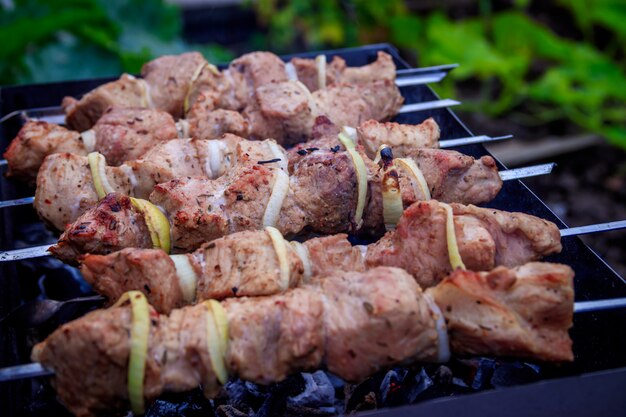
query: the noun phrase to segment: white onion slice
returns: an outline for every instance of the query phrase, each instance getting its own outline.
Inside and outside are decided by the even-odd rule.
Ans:
[[[204,304],[206,308],[206,326],[207,346],[210,358],[211,366],[218,380],[222,385],[226,383],[228,379],[228,374],[225,362],[225,351],[223,350],[224,342],[220,339],[222,339],[216,319],[214,315],[215,312],[211,300],[207,300]]]
[[[80,134],[80,137],[84,145],[86,151],[89,153],[93,152],[95,150],[96,142],[96,138],[95,133],[93,129],[88,129],[90,130],[85,131]]]
[[[228,336],[229,338],[228,320],[226,312],[221,303],[213,299],[207,301],[212,310],[214,318],[216,322],[219,335],[220,345],[221,343],[221,349],[224,359],[226,359],[226,354],[228,347]]]
[[[129,180],[131,187],[131,195],[135,195],[135,190],[138,184],[138,182],[133,169],[131,166],[124,164],[119,166],[123,172],[124,172]]]
[[[310,90],[309,90],[305,84],[298,80],[299,81],[295,81],[295,82],[305,94],[306,95],[309,102],[309,106],[312,114],[314,115],[318,114],[317,107],[317,105],[314,97]]]
[[[453,215],[453,211],[450,205],[444,203],[440,203],[442,207],[446,210],[446,237],[448,250],[449,260],[453,270],[455,270],[459,268],[465,270],[466,268],[462,260],[458,246],[455,231]]]
[[[358,188],[357,203],[354,219],[356,224],[358,230],[362,225],[362,218],[365,205],[365,201],[367,193],[368,178],[367,177],[367,170],[362,157],[355,149],[354,145],[348,137],[340,132],[339,137],[340,142],[346,147],[347,151],[351,157],[354,165],[357,177],[357,184]]]
[[[296,241],[289,242],[298,256],[301,260],[303,264],[304,269],[304,273],[303,275],[305,283],[309,281],[312,276],[312,266],[309,252],[307,247],[301,243]]]
[[[274,159],[281,159],[278,161],[278,165],[283,171],[287,172],[288,167],[287,159],[285,153],[281,149],[279,145],[272,139],[268,139],[265,141]]]
[[[284,200],[288,194],[289,186],[289,176],[284,170],[275,170],[274,182],[269,200],[263,216],[263,226],[270,226],[274,227],[276,225]]]
[[[203,141],[207,147],[207,157],[204,164],[204,172],[208,179],[215,179],[221,176],[224,170],[224,157],[223,153],[225,149],[225,146],[220,139],[212,139]]]
[[[409,172],[414,178],[423,196],[426,201],[431,199],[429,187],[422,172],[414,161],[410,159],[404,158],[399,158],[394,161],[398,164],[397,165]]]
[[[146,361],[148,350],[148,342],[150,330],[150,307],[144,294],[139,291],[130,291],[123,294],[112,308],[119,306],[128,301],[130,301],[132,313],[132,323],[130,333],[130,349],[128,367],[127,381],[129,398],[132,412],[136,415],[141,415],[144,411],[144,385]]]
[[[106,195],[115,191],[108,180],[105,169],[106,165],[106,161],[103,155],[97,152],[88,153],[88,160],[91,172],[94,187],[99,199],[103,199]]]
[[[176,274],[179,280],[179,285],[183,294],[183,298],[187,304],[193,303],[196,297],[196,290],[198,277],[195,270],[192,265],[188,255],[186,254],[179,255],[169,255],[174,264],[176,270]]]
[[[178,137],[182,139],[185,139],[189,137],[189,122],[185,119],[179,119],[175,124],[177,129]]]
[[[326,56],[322,54],[315,57],[315,61],[317,70],[317,75],[318,89],[322,89],[326,88]]]
[[[139,79],[138,82],[140,83],[142,91],[142,96],[143,104],[142,102],[143,107],[151,109],[154,109],[155,107],[151,97],[150,85],[143,79]]]
[[[280,271],[280,276],[281,280],[280,287],[283,292],[289,288],[290,269],[287,254],[286,242],[280,232],[276,228],[267,226],[265,230],[268,234],[272,242],[278,259]]]
[[[451,356],[448,332],[445,319],[439,307],[428,292],[423,294],[423,295],[435,320],[435,325],[438,336],[438,340],[437,361],[440,363],[448,362]]]
[[[341,134],[342,133],[352,140],[353,143],[356,144],[358,139],[357,130],[358,129],[348,126],[343,126],[341,130]]]
[[[285,64],[285,69],[287,77],[290,81],[298,81],[298,77],[296,68],[295,67],[292,62],[289,62]]]
[[[368,246],[366,245],[355,245],[357,246],[353,246],[358,249],[360,252],[362,259],[365,259],[367,254],[368,248]]]
[[[209,65],[207,61],[198,66],[194,72],[190,81],[189,87],[184,99],[183,106],[183,114],[185,114],[189,111],[190,107],[189,99],[193,90],[194,83],[196,82],[199,76],[204,68]]]

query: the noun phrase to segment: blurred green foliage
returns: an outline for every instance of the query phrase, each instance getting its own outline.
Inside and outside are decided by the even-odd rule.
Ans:
[[[273,0],[259,0],[253,4],[268,31],[268,41],[272,49],[283,50],[300,43],[311,49],[357,45],[364,43],[387,41],[405,50],[412,51],[419,57],[419,64],[424,66],[455,62],[462,64],[445,81],[435,87],[442,96],[458,97],[459,87],[465,81],[478,80],[483,88],[478,97],[465,98],[465,110],[478,111],[494,116],[507,115],[527,125],[539,124],[560,120],[569,120],[590,131],[600,134],[613,143],[626,148],[626,2],[622,0],[557,0],[565,17],[570,16],[581,36],[576,40],[563,37],[527,14],[528,0],[516,0],[508,9],[492,12],[492,1],[479,1],[479,14],[454,21],[442,11],[433,11],[418,15],[409,11],[402,0],[375,1],[361,0],[344,1],[338,0],[291,0],[283,3]],[[601,28],[610,33],[610,42],[600,48],[594,40],[594,28]]]
[[[178,53],[192,49],[201,51],[207,59],[220,62],[232,59],[232,54],[225,49],[217,46],[188,45],[181,39],[181,18],[179,9],[160,0],[3,0],[0,5],[0,84],[6,84],[87,78],[116,75],[122,72],[138,73],[143,63],[157,56],[169,53]]]

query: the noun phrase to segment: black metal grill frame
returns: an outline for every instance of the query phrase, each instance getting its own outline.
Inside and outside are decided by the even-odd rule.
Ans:
[[[626,396],[621,394],[626,377],[626,309],[576,315],[571,335],[574,341],[575,362],[549,370],[549,381],[524,386],[458,397],[441,398],[403,407],[366,413],[361,415],[386,416],[401,416],[427,412],[434,416],[461,413],[468,415],[528,415],[530,410],[536,415],[562,414],[566,412],[570,415],[587,414],[594,410],[623,414],[626,403]],[[575,287],[577,301],[591,300],[626,296],[626,282],[576,236],[563,239],[563,252],[546,260],[571,265],[576,272]],[[0,89],[0,114],[6,114],[17,109],[58,105],[65,95],[78,96],[111,79],[98,79],[47,84],[5,87]],[[499,196],[486,206],[511,211],[520,211],[547,219],[561,227],[565,226],[547,206],[520,181],[506,181]],[[398,116],[395,120],[402,123],[418,123],[432,116],[441,127],[442,139],[469,136],[471,132],[450,109],[437,109]],[[2,289],[0,293],[0,317],[24,300],[24,285],[34,285],[23,281],[17,263],[2,263],[0,267]],[[0,210],[0,249],[13,249],[13,243],[20,227],[38,220],[32,208],[17,207]],[[330,60],[335,54],[343,57],[349,65],[363,65],[375,59],[377,51],[382,50],[392,55],[398,68],[409,68],[396,49],[387,43],[324,52]],[[0,336],[0,367],[27,361],[27,353],[20,350],[20,340],[25,336],[12,331],[1,331]],[[33,189],[1,177],[0,182],[0,201],[32,195]],[[0,393],[0,404],[8,404],[9,414],[22,414],[16,400],[24,391],[29,389],[28,383],[22,383]],[[406,103],[436,100],[436,95],[427,85],[401,88]],[[0,127],[0,149],[4,150],[20,126],[13,121]],[[457,149],[463,153],[476,157],[489,154],[482,145],[470,145]],[[297,54],[302,57],[313,57],[320,52]]]

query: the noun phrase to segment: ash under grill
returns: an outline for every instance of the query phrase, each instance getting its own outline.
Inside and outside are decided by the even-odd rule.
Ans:
[[[496,388],[483,396],[485,407],[512,405],[511,394],[527,389],[536,404],[557,407],[555,393],[567,388],[574,404],[585,410],[598,406],[594,396],[581,404],[586,394],[603,385],[609,390],[616,381],[626,381],[626,344],[626,310],[612,310],[576,315],[572,335],[576,359],[572,364],[550,365],[490,358],[455,359],[444,365],[412,365],[381,372],[356,385],[348,384],[322,371],[294,376],[280,383],[265,387],[237,380],[224,387],[227,394],[213,401],[207,401],[199,390],[184,394],[163,396],[146,411],[148,416],[184,415],[252,416],[299,415],[322,416],[365,411],[405,405],[410,407],[378,411],[375,415],[401,415],[428,411],[435,415],[452,409],[465,414],[481,414],[470,407],[480,396],[467,394]],[[3,286],[0,296],[0,317],[22,302],[46,298],[64,300],[93,294],[78,272],[51,257],[0,264]],[[622,279],[576,237],[563,238],[563,253],[545,260],[569,264],[576,271],[575,286],[577,301],[593,300],[626,296],[626,285]],[[27,362],[33,342],[42,338],[62,323],[73,319],[100,305],[96,302],[68,304],[50,319],[31,328],[18,317],[0,329],[0,367]],[[54,399],[54,392],[45,378],[2,385],[0,400],[9,415],[69,415]],[[79,95],[107,79],[35,86],[11,87],[0,90],[1,115],[17,109],[57,105],[65,95]],[[55,236],[44,227],[31,207],[14,207],[0,211],[1,221],[0,249],[6,250],[55,242]],[[563,223],[529,190],[520,181],[506,181],[499,196],[487,206],[510,211],[520,211],[547,219],[562,227]],[[450,110],[441,108],[397,116],[395,122],[416,124],[432,116],[441,128],[442,140],[467,136],[471,133]],[[408,67],[393,48],[386,45],[372,46],[327,52],[327,56],[340,55],[351,65],[363,65],[375,59],[377,51],[382,49],[392,55],[398,68]],[[0,181],[0,201],[33,195],[33,190],[2,177]],[[407,104],[437,100],[436,95],[427,86],[409,86],[401,88]],[[0,147],[4,150],[19,128],[16,120],[2,126]],[[457,150],[475,157],[488,154],[482,145],[468,145]],[[619,410],[622,399],[602,401],[605,408]],[[541,390],[517,386],[545,380]],[[612,370],[610,374],[580,376],[602,370]],[[428,401],[436,398],[446,399],[436,403]],[[310,58],[317,54],[301,54]]]

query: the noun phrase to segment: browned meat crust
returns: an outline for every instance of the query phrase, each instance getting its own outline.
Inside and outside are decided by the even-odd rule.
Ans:
[[[66,225],[78,219],[80,215],[97,204],[98,200],[90,170],[88,161],[86,156],[81,156],[65,153],[56,153],[46,157],[38,173],[34,206],[41,219],[59,230],[64,230]],[[130,181],[126,174],[118,167],[108,167],[106,171],[106,177],[115,191],[126,195],[130,194],[132,189]]]
[[[453,352],[460,355],[480,355],[487,351],[499,356],[531,357],[548,361],[573,361],[572,343],[567,331],[572,326],[574,297],[573,282],[574,273],[569,266],[543,263],[529,263],[513,269],[499,267],[489,272],[456,271],[435,287],[428,290],[442,310],[446,320]]]
[[[109,108],[93,127],[96,140],[95,149],[104,155],[108,165],[117,166],[126,161],[137,159],[141,157],[149,150],[159,143],[165,141],[178,138],[178,134],[175,122],[171,115],[163,111],[155,110],[131,108]]]
[[[98,203],[95,210],[91,210],[80,217],[78,221],[69,226],[61,236],[57,244],[48,249],[54,256],[69,263],[75,262],[80,254],[91,253],[107,254],[127,247],[144,248],[152,248],[152,242],[149,232],[142,214],[137,212],[133,208],[129,197],[116,193],[111,193]]]
[[[81,132],[90,129],[100,118],[109,107],[148,107],[146,92],[145,82],[127,74],[123,74],[118,80],[107,83],[87,93],[79,101],[69,96],[63,99],[62,106],[65,112],[67,125],[73,130]]]
[[[469,270],[489,270],[498,265],[511,266],[520,265],[560,251],[561,247],[559,230],[553,223],[524,213],[511,213],[493,209],[483,209],[473,206],[465,206],[454,204],[454,225],[461,257]],[[381,240],[369,246],[366,255],[366,266],[371,267],[379,265],[394,266],[404,268],[414,276],[422,286],[429,287],[437,284],[441,279],[452,271],[448,256],[445,225],[446,217],[444,208],[436,201],[416,202],[404,211],[395,231],[387,233]]]
[[[203,165],[196,165],[198,172],[181,173],[177,168],[195,166],[174,159],[174,155],[164,154],[166,170],[159,169],[164,163],[154,156],[140,163],[131,164],[141,185],[135,186],[135,195],[142,197],[154,188],[149,200],[163,208],[170,218],[174,248],[179,251],[190,251],[204,243],[235,232],[262,228],[264,214],[278,173],[280,161],[275,162],[266,145],[260,142],[238,141],[233,139],[236,144],[236,153],[232,160],[235,165],[228,173],[214,180],[196,177],[180,178],[179,175],[202,175]],[[365,157],[369,180],[362,230],[354,222],[358,193],[357,176],[352,159],[347,153],[334,148],[305,151],[290,167],[289,187],[281,208],[276,226],[285,236],[293,236],[306,231],[327,234],[347,232],[378,234],[383,229],[382,198],[378,166]],[[488,197],[494,197],[502,182],[487,158],[476,161],[452,151],[429,150],[417,155],[416,161],[424,166],[424,173],[432,187],[432,195],[442,200],[481,202]],[[400,181],[404,207],[409,206],[421,197],[416,193],[412,178],[401,172]],[[168,177],[179,178],[156,185]],[[494,266],[481,258],[480,265]],[[480,252],[481,257],[488,257],[491,252]],[[450,272],[443,268],[438,276]],[[473,187],[473,181],[483,185]],[[203,144],[207,141],[198,141],[195,145]],[[523,255],[521,259],[529,260]]]
[[[3,156],[8,161],[8,169],[7,176],[21,179],[33,184],[38,171],[46,156],[52,153],[65,152],[84,156],[88,152],[78,132],[72,131],[58,125],[40,121],[28,121],[20,130],[17,135],[12,141]]]

